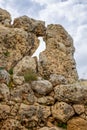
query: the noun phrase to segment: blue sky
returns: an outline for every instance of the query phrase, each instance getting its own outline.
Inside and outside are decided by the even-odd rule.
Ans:
[[[33,18],[38,19],[45,21],[46,21],[46,25],[52,23],[60,24],[64,26],[66,30],[70,33],[74,40],[74,45],[76,49],[75,55],[74,55],[76,60],[78,73],[80,78],[87,78],[87,0],[0,0],[0,8],[3,8],[7,10],[11,13],[13,19],[16,17],[23,16],[21,15],[26,15]]]

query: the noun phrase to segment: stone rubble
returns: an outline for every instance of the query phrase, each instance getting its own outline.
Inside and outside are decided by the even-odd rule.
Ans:
[[[61,25],[54,25],[52,24],[45,27],[45,22],[39,20],[35,20],[26,16],[22,16],[15,19],[11,26],[11,17],[9,12],[0,8],[0,130],[87,130],[87,80],[78,80],[78,75],[76,69],[76,65],[73,56],[75,50],[73,45],[73,41],[71,37],[65,30]],[[46,50],[40,53],[39,62],[36,57],[32,57],[32,55],[38,47],[39,43],[38,37],[41,35],[46,43]]]

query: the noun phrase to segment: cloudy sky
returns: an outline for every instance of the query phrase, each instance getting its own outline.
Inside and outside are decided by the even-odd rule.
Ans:
[[[16,17],[23,16],[21,15],[26,15],[33,18],[42,20],[46,21],[46,25],[52,23],[60,24],[64,26],[66,30],[70,33],[74,40],[74,45],[76,49],[75,55],[75,59],[76,59],[78,73],[80,78],[87,78],[87,0],[0,0],[0,8],[3,8],[9,11],[12,16],[13,20]]]

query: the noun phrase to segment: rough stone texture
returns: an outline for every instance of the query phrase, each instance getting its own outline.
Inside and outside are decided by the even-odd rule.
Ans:
[[[85,108],[84,105],[79,104],[75,104],[74,106],[73,104],[73,107],[76,113],[80,115],[81,114],[85,112]]]
[[[15,66],[19,60],[20,61],[24,56],[28,55],[32,55],[38,46],[39,42],[39,41],[35,35],[30,33],[29,34],[25,31],[21,29],[15,28],[8,28],[0,25],[0,66],[1,66],[7,69],[8,70]]]
[[[51,130],[67,130],[62,128],[56,127],[52,127],[48,129]]]
[[[40,128],[39,130],[49,130],[49,127],[42,127],[44,128]]]
[[[11,20],[10,14],[6,11],[0,8],[0,130],[62,130],[64,129],[59,127],[66,127],[68,121],[68,130],[87,130],[87,80],[83,80],[75,81],[79,79],[76,71],[75,62],[73,58],[74,51],[73,42],[72,38],[70,36],[64,29],[61,25],[48,25],[46,29],[44,21],[35,20],[26,16],[23,16],[15,19],[13,25],[10,24]],[[38,62],[36,57],[32,58],[34,53],[38,46],[39,42],[38,37],[42,35],[46,44],[46,50],[40,54],[40,61]],[[32,73],[38,78],[34,78],[33,81],[25,78],[27,76],[31,77],[30,73]],[[78,118],[75,118],[77,114]]]
[[[39,71],[42,76],[46,78],[49,78],[50,74],[54,74],[63,75],[68,81],[69,82],[71,83],[77,80],[78,78],[77,74],[76,69],[75,61],[73,57],[74,49],[73,45],[73,41],[71,37],[65,30],[61,25],[56,25],[50,24],[52,25],[48,25],[47,27],[45,40],[46,44],[46,50],[40,53],[40,57],[39,55],[40,61],[40,66]]]
[[[25,81],[24,76],[18,76],[14,74],[13,77],[13,83],[16,85],[22,85]]]
[[[86,113],[82,113],[79,117],[87,121],[87,114]]]
[[[6,120],[5,119],[5,123],[4,121],[5,125],[3,123],[3,126],[1,126],[1,130],[29,130],[24,127],[20,125],[19,121],[15,120],[11,118]]]
[[[0,24],[7,26],[9,26],[11,23],[11,17],[9,12],[5,10],[0,8]]]
[[[46,80],[42,80],[38,81],[33,81],[32,84],[32,89],[39,94],[44,95],[45,95],[51,92],[53,88],[52,84],[48,81]]]
[[[4,83],[9,84],[10,80],[11,80],[10,75],[6,70],[2,69],[0,71],[0,82]]]
[[[52,107],[52,114],[54,118],[58,119],[63,122],[67,122],[75,113],[74,114],[74,109],[68,104],[64,102],[58,102],[53,106]]]
[[[10,96],[10,91],[7,85],[3,83],[0,82],[0,102],[4,101],[7,102],[9,100]]]
[[[78,117],[76,118],[74,118],[68,121],[67,130],[87,130],[87,121]]]
[[[30,84],[24,83],[26,84],[24,84],[20,86],[15,86],[17,87],[13,89],[12,87],[11,92],[11,100],[14,101],[19,102],[17,103],[23,102],[27,104],[32,104],[36,101],[37,101],[36,97],[35,97],[34,93],[31,88]]]
[[[37,104],[35,105],[26,105],[22,103],[19,110],[19,120],[21,120],[22,125],[26,127],[27,128],[32,128],[33,130],[33,127],[37,127],[38,124],[40,126],[41,124],[42,126],[41,121],[43,121],[43,126],[45,122],[46,125],[46,121],[47,117],[51,115],[50,108],[49,106],[42,106]]]
[[[80,82],[74,84],[70,84],[64,85],[56,86],[54,90],[55,94],[55,98],[59,101],[62,101],[70,103],[78,103],[82,104],[80,103],[84,104],[87,103],[87,85],[86,85],[82,83],[78,83]]]
[[[37,102],[40,104],[51,105],[55,104],[54,103],[54,98],[50,96],[44,96],[40,98],[39,97]]]
[[[23,28],[24,30],[28,32],[32,32],[37,36],[44,36],[45,34],[46,29],[45,26],[45,22],[39,20],[35,20],[31,18],[30,18],[27,16],[24,16],[17,18],[14,20],[13,27],[19,28]]]
[[[50,77],[50,79],[49,79],[53,86],[59,85],[62,84],[67,84],[67,81],[64,76],[55,74],[51,74]]]
[[[35,72],[36,72],[36,70],[37,66],[35,58],[29,56],[25,56],[21,61],[20,60],[16,66],[15,66],[13,71],[14,75],[18,75],[18,76],[22,75],[29,70],[31,70]]]
[[[10,111],[10,106],[6,105],[0,103],[0,120],[3,120],[9,117]]]
[[[47,127],[44,127],[39,129],[40,130],[67,130],[62,128],[56,127],[50,127],[52,128]]]

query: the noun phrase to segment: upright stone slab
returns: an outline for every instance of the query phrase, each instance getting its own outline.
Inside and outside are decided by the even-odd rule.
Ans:
[[[44,78],[48,78],[49,80],[49,76],[52,74],[55,74],[62,75],[71,83],[77,80],[78,79],[78,75],[77,74],[75,61],[73,57],[74,52],[75,50],[73,46],[73,41],[71,37],[61,25],[54,25],[52,24],[47,26],[46,35],[44,39],[45,39],[46,45],[46,50],[40,53],[40,63],[39,72]]]

